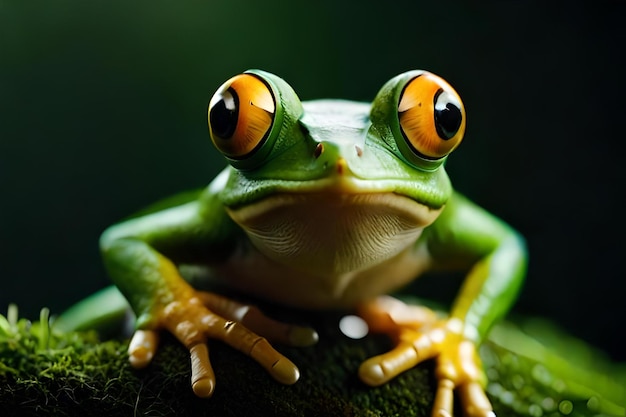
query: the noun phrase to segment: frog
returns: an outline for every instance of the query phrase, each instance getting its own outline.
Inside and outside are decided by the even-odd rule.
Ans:
[[[462,143],[466,128],[466,111],[459,95],[446,80],[426,70],[409,70],[385,82],[371,103],[336,99],[301,101],[293,88],[281,77],[255,68],[234,76],[220,86],[209,101],[207,115],[209,139],[226,161],[226,166],[207,187],[188,200],[116,223],[101,234],[100,247],[105,267],[117,290],[135,313],[136,323],[128,348],[129,363],[136,368],[147,367],[157,353],[161,333],[170,332],[191,354],[191,388],[198,397],[211,397],[217,384],[208,349],[211,340],[218,340],[248,355],[280,384],[294,384],[300,377],[299,367],[275,349],[275,345],[312,346],[319,339],[315,329],[274,319],[252,303],[213,290],[197,289],[184,273],[185,268],[202,267],[209,277],[225,287],[280,306],[314,311],[351,310],[366,322],[370,332],[386,334],[393,343],[392,349],[363,361],[357,373],[365,385],[378,386],[425,361],[434,360],[436,385],[432,416],[453,416],[456,397],[466,416],[494,416],[485,388],[486,380],[477,349],[494,323],[511,310],[527,273],[526,241],[516,230],[454,189],[444,166],[449,156]],[[461,271],[466,274],[449,312],[442,315],[424,306],[406,303],[391,295],[431,271]]]

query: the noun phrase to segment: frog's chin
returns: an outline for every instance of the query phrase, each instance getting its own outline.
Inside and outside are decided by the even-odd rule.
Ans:
[[[316,275],[340,275],[365,269],[381,263],[392,258],[416,242],[424,228],[429,225],[438,217],[442,208],[434,209],[399,194],[383,192],[379,193],[311,193],[279,194],[262,199],[254,203],[227,211],[232,219],[242,227],[255,247],[262,253],[275,262]]]

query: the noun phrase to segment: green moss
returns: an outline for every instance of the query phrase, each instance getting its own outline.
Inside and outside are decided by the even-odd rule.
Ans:
[[[433,363],[427,362],[380,387],[370,388],[359,381],[356,372],[361,361],[390,347],[385,337],[369,336],[358,341],[343,336],[336,326],[339,315],[331,314],[306,318],[320,332],[320,343],[310,348],[276,347],[300,366],[302,377],[294,386],[284,386],[275,382],[252,360],[219,342],[210,342],[210,352],[217,379],[216,391],[211,399],[197,399],[189,386],[189,359],[185,350],[172,338],[164,337],[162,348],[151,365],[146,370],[134,371],[127,363],[125,340],[99,341],[94,332],[54,335],[46,332],[46,314],[42,324],[18,320],[15,310],[6,317],[0,315],[0,416],[133,416],[168,416],[172,415],[203,416],[428,416],[434,394]],[[624,408],[617,405],[624,393],[625,371],[611,367],[605,357],[592,355],[584,365],[578,356],[575,361],[586,379],[595,368],[597,377],[609,377],[603,366],[611,370],[612,381],[605,384],[602,392],[582,389],[575,372],[568,375],[559,364],[540,362],[545,359],[554,362],[560,351],[555,348],[543,359],[525,353],[518,341],[537,341],[540,337],[529,338],[520,328],[501,326],[494,330],[494,338],[484,344],[480,351],[491,381],[487,389],[498,416],[592,416],[600,413],[624,415]],[[560,341],[572,340],[561,333],[556,333]],[[597,381],[588,381],[587,385],[597,388]]]

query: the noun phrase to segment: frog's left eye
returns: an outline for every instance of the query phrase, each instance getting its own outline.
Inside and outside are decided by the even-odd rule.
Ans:
[[[448,83],[436,75],[425,72],[410,80],[404,88],[400,96],[398,107],[398,115],[401,131],[407,143],[413,152],[424,159],[436,160],[448,155],[461,142],[465,129],[465,112],[460,97]]]
[[[223,84],[213,96],[209,104],[208,113],[208,122],[211,139],[217,148],[228,157],[235,159],[240,159],[249,155],[262,146],[269,135],[274,119],[276,108],[274,95],[266,83],[253,74],[241,74],[232,78]]]

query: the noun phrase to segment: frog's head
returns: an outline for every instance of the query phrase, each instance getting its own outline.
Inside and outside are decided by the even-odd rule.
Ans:
[[[389,228],[388,235],[405,237],[407,230],[417,234],[436,219],[453,191],[444,168],[445,159],[461,142],[465,128],[465,112],[460,98],[450,85],[438,76],[421,70],[407,72],[387,81],[371,104],[337,100],[300,101],[293,89],[280,77],[258,70],[251,70],[232,78],[221,86],[210,101],[208,115],[211,140],[232,166],[214,184],[230,214],[251,235],[268,233],[260,231],[292,225],[293,233],[310,233],[302,227],[322,230],[335,236],[360,223],[359,229],[372,241],[371,230]],[[286,240],[292,246],[295,238]],[[317,244],[324,244],[321,236]]]
[[[230,79],[217,90],[209,104],[209,131],[214,144],[233,167],[223,193],[226,206],[241,206],[277,193],[333,191],[343,193],[393,192],[410,198],[433,209],[442,208],[452,191],[444,167],[445,158],[461,143],[465,128],[465,112],[460,98],[448,83],[436,75],[419,70],[404,73],[386,82],[371,104],[339,100],[319,100],[302,103],[292,88],[281,78],[263,71],[251,70]]]

